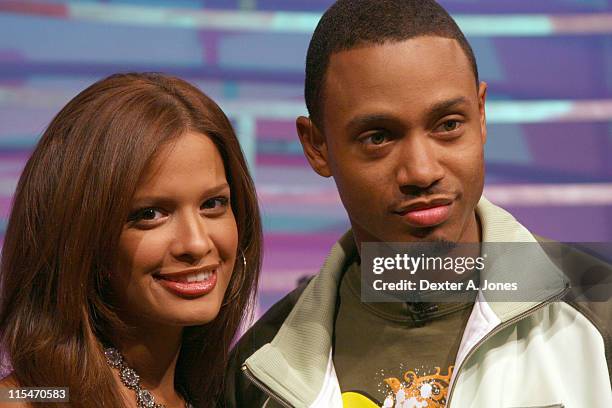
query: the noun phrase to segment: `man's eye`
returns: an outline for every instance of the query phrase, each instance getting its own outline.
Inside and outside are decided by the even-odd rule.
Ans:
[[[144,208],[139,210],[135,211],[130,215],[128,219],[130,222],[147,221],[154,221],[160,219],[164,215],[159,209],[153,208]]]
[[[441,132],[449,132],[453,131],[457,129],[461,126],[461,122],[457,120],[447,120],[439,126],[436,130],[436,131]]]
[[[227,197],[216,197],[205,201],[202,205],[201,208],[205,210],[216,210],[223,209],[227,206],[229,201]]]
[[[369,133],[366,137],[362,138],[362,143],[363,143],[367,145],[381,145],[388,141],[389,139],[387,133],[380,131]]]
[[[444,123],[443,126],[446,132],[447,131],[451,131],[457,128],[459,124],[458,121],[451,120]]]

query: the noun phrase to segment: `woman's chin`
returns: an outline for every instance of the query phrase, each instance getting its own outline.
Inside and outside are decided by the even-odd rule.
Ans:
[[[220,302],[205,302],[208,304],[202,305],[193,305],[193,307],[188,310],[185,309],[173,311],[167,309],[159,318],[159,323],[173,326],[186,327],[203,325],[211,322],[218,316],[220,309]]]

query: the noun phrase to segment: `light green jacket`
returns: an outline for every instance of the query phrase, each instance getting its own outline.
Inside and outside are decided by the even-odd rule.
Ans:
[[[563,275],[543,252],[526,258],[502,260],[496,263],[496,273],[520,273],[533,277],[534,282],[546,279],[548,291],[543,302],[488,302],[481,291],[464,331],[449,389],[447,407],[458,408],[560,407],[571,408],[612,408],[612,395],[609,371],[606,361],[606,337],[586,316],[569,304],[558,300],[566,293],[568,284]],[[332,249],[319,274],[309,283],[273,340],[259,349],[244,362],[243,371],[254,384],[269,395],[264,407],[342,407],[342,398],[332,359],[332,339],[337,291],[345,265],[356,255],[355,243],[349,231]],[[483,242],[536,242],[534,236],[503,209],[495,206],[483,197],[476,208],[482,224]]]

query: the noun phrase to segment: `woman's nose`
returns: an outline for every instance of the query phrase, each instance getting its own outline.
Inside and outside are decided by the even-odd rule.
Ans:
[[[178,214],[176,220],[175,236],[173,242],[172,253],[175,258],[187,263],[195,263],[204,257],[213,250],[214,246],[209,234],[206,223],[206,219],[199,213]]]

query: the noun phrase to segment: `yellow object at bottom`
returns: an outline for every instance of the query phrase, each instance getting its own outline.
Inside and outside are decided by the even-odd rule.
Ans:
[[[368,398],[358,393],[354,392],[346,392],[342,394],[343,406],[345,408],[379,408],[379,406],[373,402]]]

